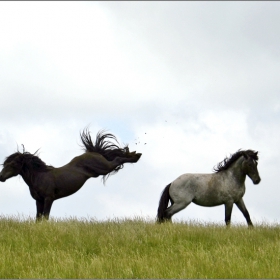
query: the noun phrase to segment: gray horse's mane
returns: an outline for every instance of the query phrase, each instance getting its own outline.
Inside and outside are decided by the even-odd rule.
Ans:
[[[246,150],[246,151],[239,149],[237,152],[231,155],[229,156],[231,157],[227,157],[222,161],[220,162],[213,168],[215,172],[219,172],[225,170],[226,170],[237,160],[242,156],[245,156],[246,158],[250,158],[254,160],[254,161],[258,161],[258,152],[251,150]]]

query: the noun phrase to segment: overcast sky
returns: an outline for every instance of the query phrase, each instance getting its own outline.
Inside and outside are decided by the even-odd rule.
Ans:
[[[251,149],[259,151],[259,171],[262,181],[255,186],[247,176],[244,200],[253,222],[280,222],[280,188],[279,184],[280,158],[280,2],[273,1],[243,2],[157,2],[0,2],[0,146],[0,163],[24,144],[26,150],[33,153],[40,148],[40,158],[49,165],[59,167],[67,163],[74,157],[83,153],[79,136],[80,131],[89,125],[93,139],[99,130],[106,129],[115,135],[121,144],[128,144],[131,149],[143,154],[138,163],[125,165],[117,174],[110,177],[104,186],[100,177],[90,179],[75,195],[55,201],[52,208],[51,217],[60,218],[68,217],[105,219],[132,217],[155,218],[160,195],[165,186],[184,173],[211,173],[216,164],[239,149]],[[0,184],[0,214],[6,216],[36,216],[35,200],[30,196],[28,187],[18,175]],[[174,216],[175,220],[213,222],[224,223],[224,206],[209,208],[192,205]],[[235,205],[232,216],[232,223],[247,223]]]

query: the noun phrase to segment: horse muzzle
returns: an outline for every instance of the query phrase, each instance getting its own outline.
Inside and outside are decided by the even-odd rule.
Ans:
[[[2,175],[0,175],[0,182],[5,182],[6,181],[5,177],[4,179]]]
[[[260,183],[261,179],[260,177],[254,180],[253,181],[253,182],[255,185]]]

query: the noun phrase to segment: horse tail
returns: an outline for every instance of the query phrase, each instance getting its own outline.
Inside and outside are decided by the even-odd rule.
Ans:
[[[88,129],[89,128],[85,128],[82,133],[80,133],[81,140],[84,146],[85,152],[93,152],[98,153],[105,157],[108,161],[112,161],[114,158],[119,157],[127,157],[131,154],[129,151],[128,145],[124,146],[124,148],[122,148],[118,146],[118,142],[116,138],[113,134],[107,133],[106,134],[104,129],[98,132],[96,137],[95,144],[93,144],[90,133]],[[119,164],[115,169],[106,175],[103,176],[103,182],[105,183],[106,179],[111,175],[112,175],[116,173],[121,169],[123,168],[123,164]],[[109,139],[113,139],[117,144],[115,144]]]
[[[171,185],[171,183],[170,182],[165,188],[162,193],[159,203],[157,215],[157,222],[160,223],[164,222],[166,217],[165,216],[165,210],[166,210],[168,206],[169,200],[171,200],[169,193],[169,189]]]
[[[130,154],[129,149],[127,144],[124,148],[119,147],[118,142],[116,138],[113,134],[109,133],[105,133],[104,129],[98,132],[96,137],[95,144],[93,144],[90,133],[88,129],[89,128],[85,128],[81,134],[80,132],[80,136],[86,152],[93,152],[101,154],[103,156],[109,161],[113,160],[116,157],[126,157]],[[111,141],[108,139],[113,139],[117,144],[115,144]]]

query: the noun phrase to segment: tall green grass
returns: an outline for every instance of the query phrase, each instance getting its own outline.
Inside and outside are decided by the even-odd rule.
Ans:
[[[212,224],[194,223],[168,223],[159,225],[150,220],[138,218],[132,219],[117,219],[104,221],[68,219],[60,220],[53,220],[37,223],[32,219],[27,219],[0,217],[0,278],[280,278],[280,225],[257,224],[254,229],[250,230],[245,226],[233,226],[227,230],[224,226]]]

